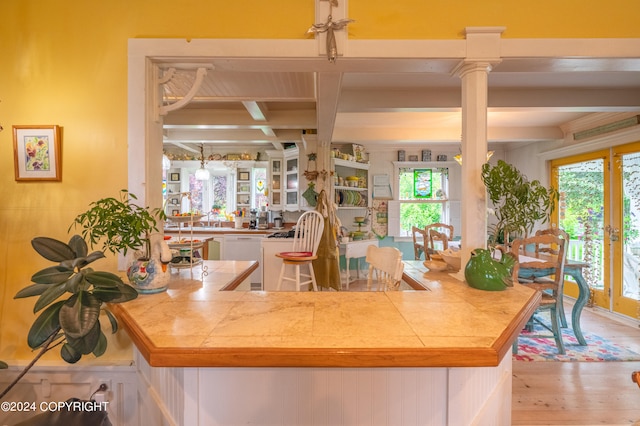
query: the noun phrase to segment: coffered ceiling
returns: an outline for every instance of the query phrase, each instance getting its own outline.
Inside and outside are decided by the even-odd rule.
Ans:
[[[206,68],[206,74],[192,99],[183,107],[167,113],[164,117],[164,143],[166,151],[186,150],[196,154],[204,143],[206,152],[255,149],[279,149],[283,143],[300,141],[303,132],[317,132],[317,140],[387,146],[433,143],[458,145],[461,137],[461,79],[452,74],[460,59],[366,59],[340,58],[334,64],[321,57],[311,59],[199,58],[178,62],[167,60],[160,65],[163,73],[174,66],[177,72],[162,86],[164,105],[170,105],[186,97],[195,84],[197,67]],[[640,58],[595,59],[591,58],[509,58],[494,66],[489,77],[488,145],[527,143],[563,139],[568,123],[591,114],[616,113],[640,113]]]

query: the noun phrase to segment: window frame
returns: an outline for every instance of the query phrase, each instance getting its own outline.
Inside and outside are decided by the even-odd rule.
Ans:
[[[389,202],[389,224],[388,235],[392,237],[397,241],[409,241],[412,239],[410,231],[405,235],[401,234],[402,227],[400,213],[401,206],[404,204],[441,204],[441,221],[445,223],[450,223],[450,207],[451,173],[452,164],[449,162],[393,162],[394,170],[393,188],[394,200]],[[417,169],[447,169],[445,182],[441,185],[442,189],[445,193],[446,197],[441,199],[418,199],[404,200],[400,199],[400,177],[401,169],[410,169],[412,173]]]

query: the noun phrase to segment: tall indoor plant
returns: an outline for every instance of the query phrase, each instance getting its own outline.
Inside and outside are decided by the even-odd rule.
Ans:
[[[78,226],[82,227],[82,236],[89,241],[92,247],[102,243],[102,249],[115,253],[121,252],[126,255],[129,250],[134,250],[135,258],[127,273],[129,280],[140,293],[155,293],[166,289],[166,280],[158,280],[165,270],[161,272],[158,264],[160,255],[157,260],[152,258],[151,236],[155,232],[159,232],[158,221],[163,220],[167,217],[161,208],[150,209],[136,204],[137,197],[126,190],[121,190],[119,198],[109,197],[91,203],[88,210],[76,217],[69,229]],[[169,252],[161,259],[165,264],[172,259]]]
[[[105,304],[122,303],[136,298],[139,294],[131,286],[127,285],[115,274],[103,271],[96,271],[88,266],[97,260],[106,257],[100,250],[89,253],[87,245],[83,238],[75,234],[68,243],[45,237],[34,238],[31,243],[35,251],[47,260],[58,263],[56,265],[47,267],[33,274],[31,278],[32,283],[18,292],[14,299],[38,296],[33,309],[34,313],[41,312],[32,325],[27,336],[27,342],[30,348],[40,351],[18,376],[0,395],[0,400],[16,384],[45,353],[59,346],[62,359],[68,363],[76,363],[85,355],[101,356],[107,349],[107,340],[102,330],[99,318],[101,310],[105,312],[111,324],[112,333],[116,332],[118,327],[116,318],[110,313]]]
[[[487,194],[493,205],[493,209],[497,220],[493,227],[493,233],[489,238],[491,243],[503,242],[508,244],[510,236],[518,235],[527,236],[538,222],[543,223],[548,221],[558,199],[558,191],[552,187],[546,188],[537,180],[530,181],[517,168],[500,159],[495,166],[485,162],[482,168],[481,177],[487,189]]]

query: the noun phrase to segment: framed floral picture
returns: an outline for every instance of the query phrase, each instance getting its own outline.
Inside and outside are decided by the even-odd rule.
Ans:
[[[60,128],[56,125],[22,126],[15,125],[13,129],[14,151],[15,181],[61,181],[61,151]]]

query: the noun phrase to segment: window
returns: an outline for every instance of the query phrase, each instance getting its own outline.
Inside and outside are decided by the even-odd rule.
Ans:
[[[390,235],[400,237],[410,237],[412,226],[423,228],[427,225],[436,222],[449,223],[449,205],[447,197],[449,186],[449,168],[417,167],[404,167],[396,166],[397,184],[396,192],[398,196],[397,201],[389,203],[390,213]]]

